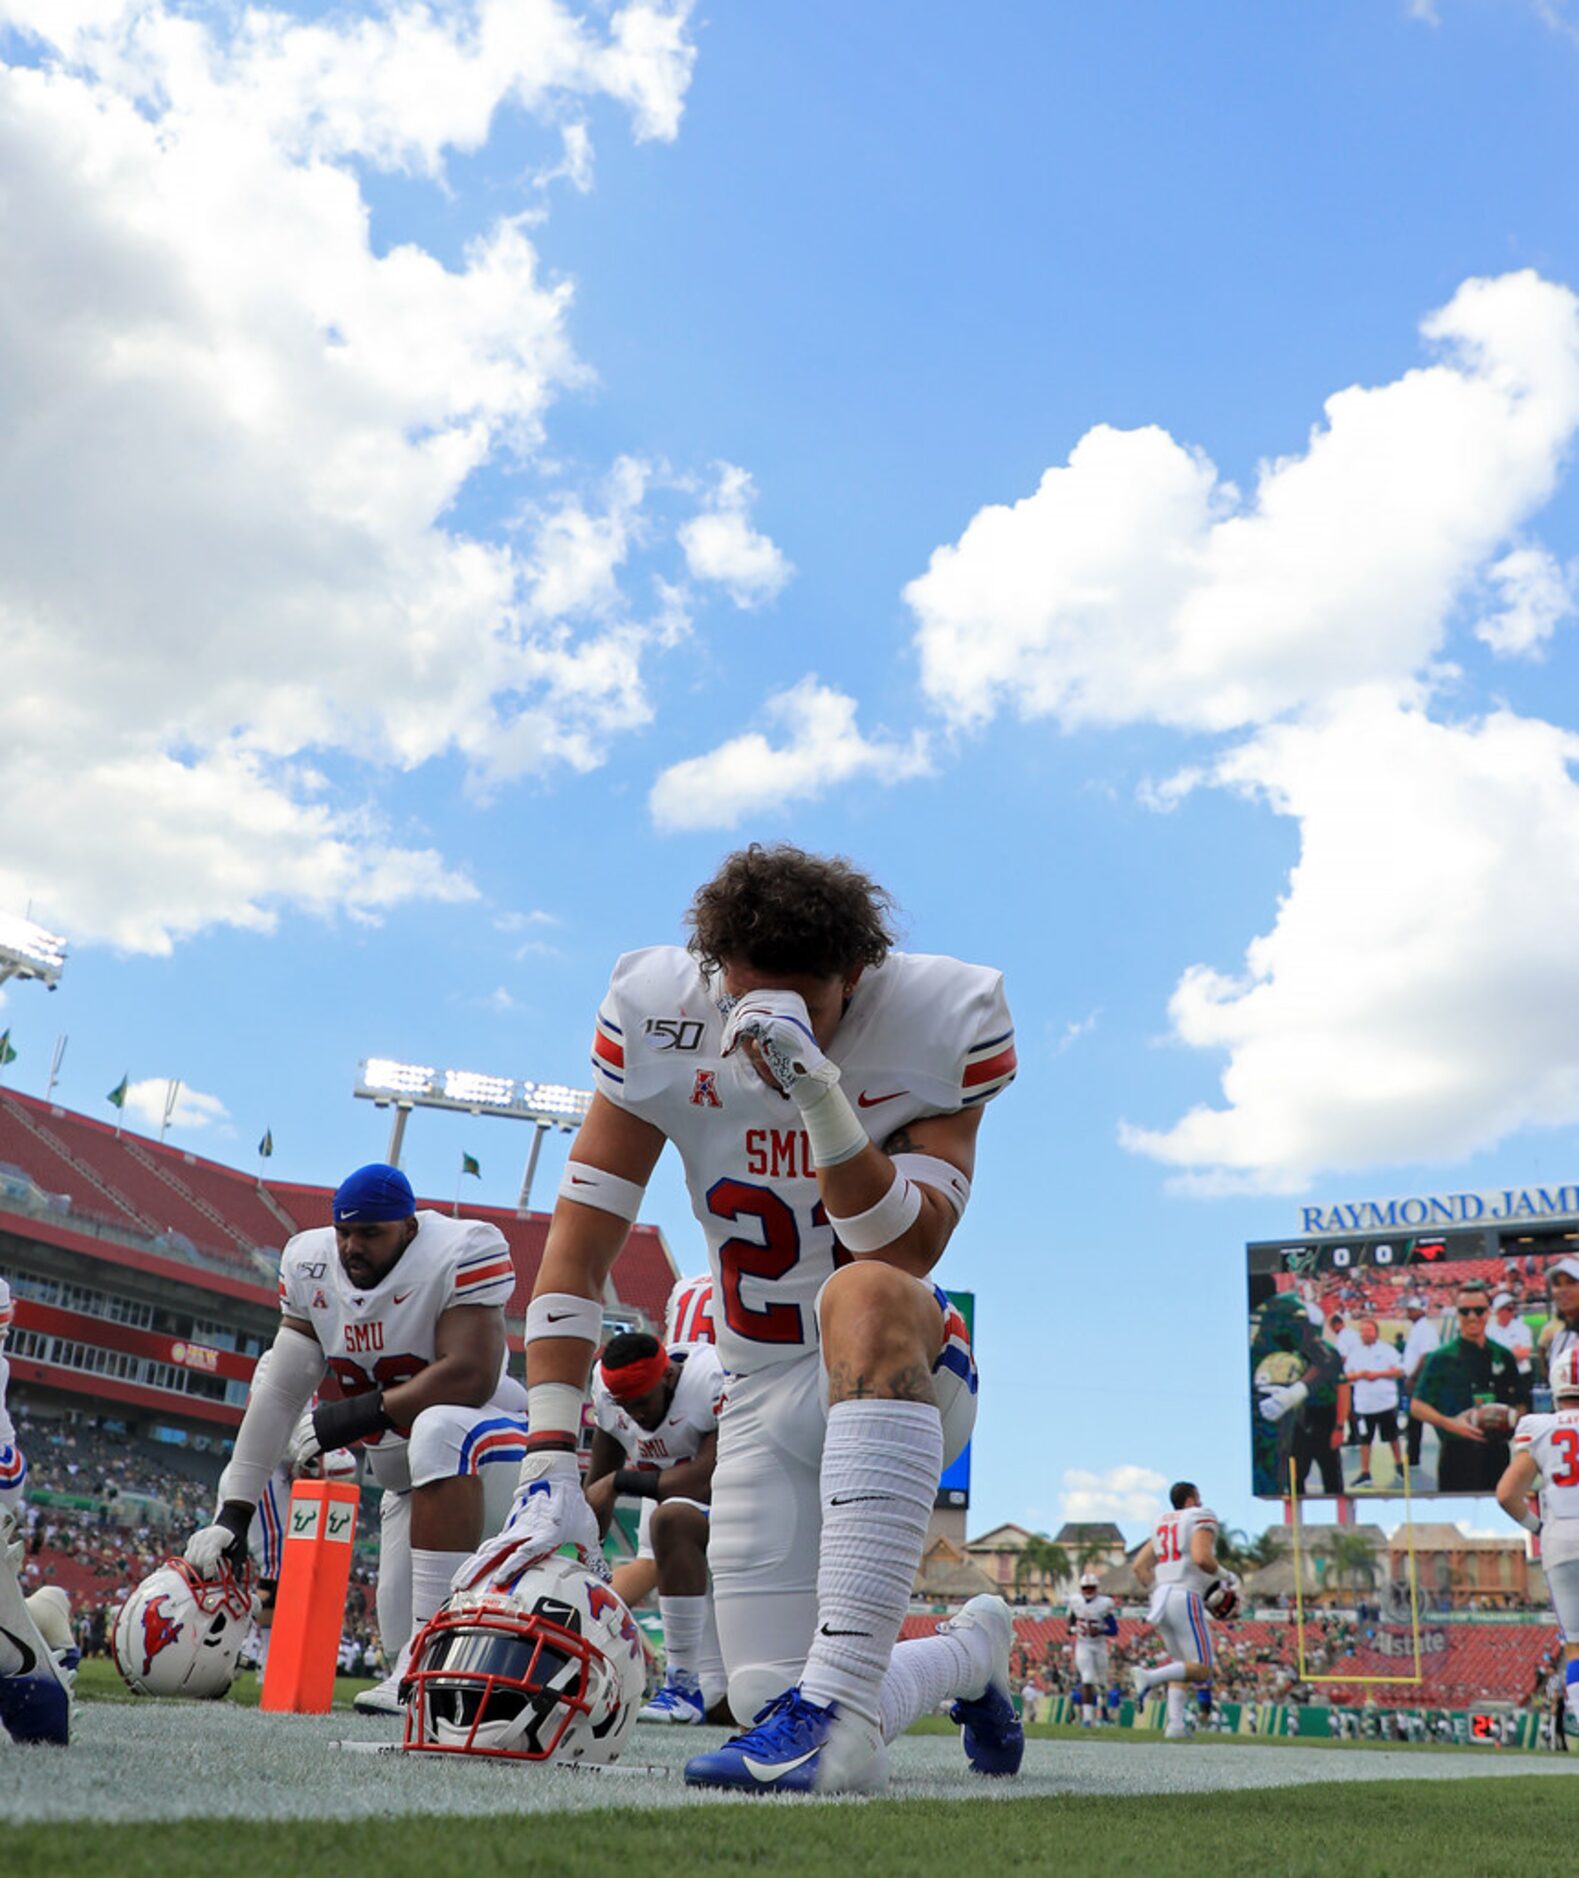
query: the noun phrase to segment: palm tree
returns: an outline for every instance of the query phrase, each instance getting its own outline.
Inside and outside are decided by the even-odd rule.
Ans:
[[[1373,1539],[1367,1535],[1333,1527],[1328,1539],[1327,1550],[1330,1555],[1332,1577],[1337,1584],[1349,1583],[1351,1587],[1374,1588],[1378,1574],[1378,1566]]]
[[[1242,1529],[1224,1526],[1218,1530],[1214,1546],[1215,1555],[1220,1563],[1232,1570],[1242,1574],[1251,1562],[1249,1537]]]
[[[1071,1576],[1070,1558],[1065,1548],[1041,1532],[1027,1538],[1016,1559],[1014,1578],[1015,1587],[1019,1591],[1034,1575],[1039,1590],[1045,1591],[1067,1580]]]
[[[1107,1541],[1093,1539],[1082,1542],[1078,1547],[1075,1554],[1075,1569],[1082,1574],[1089,1568],[1094,1569],[1105,1566],[1109,1563],[1112,1547]]]

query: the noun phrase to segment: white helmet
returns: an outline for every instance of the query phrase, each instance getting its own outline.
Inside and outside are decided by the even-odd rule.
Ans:
[[[112,1633],[112,1654],[123,1680],[135,1694],[217,1698],[229,1691],[254,1612],[249,1575],[239,1580],[226,1565],[215,1579],[204,1579],[182,1558],[172,1558],[142,1581],[117,1614]]]
[[[1082,1593],[1088,1595],[1096,1592],[1099,1588],[1099,1577],[1093,1570],[1087,1570],[1080,1576],[1079,1587]]]
[[[490,1585],[458,1592],[427,1624],[411,1645],[404,1747],[408,1750],[460,1753],[562,1764],[606,1764],[618,1759],[645,1697],[645,1666],[639,1631],[624,1603],[610,1587],[573,1560],[551,1556],[528,1568],[507,1591]]]
[[[1549,1381],[1554,1397],[1579,1394],[1579,1344],[1570,1343],[1553,1359],[1550,1370]]]

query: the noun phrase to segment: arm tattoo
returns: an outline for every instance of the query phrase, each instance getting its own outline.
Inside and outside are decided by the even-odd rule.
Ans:
[[[905,1365],[884,1381],[855,1369],[847,1363],[837,1363],[829,1371],[829,1406],[843,1401],[877,1399],[935,1404],[936,1400],[930,1370],[923,1364]]]
[[[883,1144],[883,1151],[890,1155],[920,1152],[908,1128],[901,1127],[889,1136]]]

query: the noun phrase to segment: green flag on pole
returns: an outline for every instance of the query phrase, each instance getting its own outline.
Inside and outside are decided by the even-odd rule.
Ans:
[[[480,1162],[468,1154],[462,1153],[462,1174],[480,1178],[481,1173]]]
[[[16,1060],[18,1053],[10,1043],[10,1033],[9,1028],[0,1034],[0,1069]]]
[[[261,1159],[271,1158],[273,1153],[272,1130],[266,1129],[265,1133],[258,1145],[258,1152]]]
[[[115,1089],[110,1092],[107,1097],[108,1102],[119,1109],[124,1109],[129,1087],[129,1075],[124,1075]]]

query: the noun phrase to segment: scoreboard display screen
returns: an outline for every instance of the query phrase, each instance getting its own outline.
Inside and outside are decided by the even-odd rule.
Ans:
[[[1545,1228],[1378,1232],[1252,1243],[1248,1248],[1249,1396],[1253,1490],[1259,1497],[1403,1496],[1406,1468],[1410,1495],[1490,1495],[1507,1464],[1511,1434],[1521,1414],[1550,1407],[1546,1365],[1567,1339],[1579,1342],[1579,1221],[1564,1219]]]

